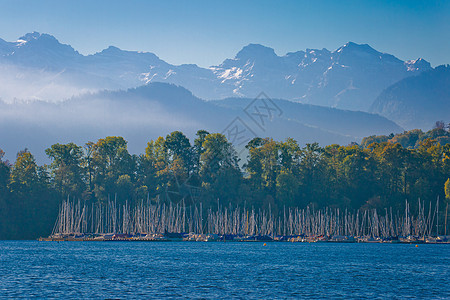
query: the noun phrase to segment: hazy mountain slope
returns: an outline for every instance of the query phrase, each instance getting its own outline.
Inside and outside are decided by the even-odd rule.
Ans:
[[[314,108],[308,105],[278,101],[283,110],[283,114],[274,116],[270,120],[266,117],[264,128],[260,128],[239,106],[225,107],[218,105],[228,102],[203,101],[184,88],[162,83],[152,83],[148,85],[123,91],[106,91],[77,97],[64,102],[52,103],[38,101],[10,104],[0,103],[0,147],[6,152],[9,159],[13,160],[17,151],[26,147],[30,149],[40,161],[46,161],[44,149],[55,143],[75,142],[81,145],[88,141],[95,141],[100,138],[110,135],[124,136],[129,142],[130,150],[134,153],[142,153],[148,141],[175,130],[181,130],[192,139],[198,129],[205,129],[211,132],[223,132],[234,144],[239,152],[244,146],[232,133],[235,127],[245,128],[244,138],[263,137],[271,137],[281,141],[289,137],[295,138],[300,144],[318,142],[323,145],[334,143],[345,144],[360,140],[356,131],[333,128],[330,121],[302,122],[301,118],[288,118],[292,114],[298,113],[305,109],[304,114],[310,114],[318,110],[316,117],[332,119],[331,115],[355,121],[354,127],[361,127],[372,128],[372,133],[389,134],[397,127],[385,119],[368,114],[362,114],[368,118],[356,118],[347,112],[334,109],[330,114],[321,112],[325,108]],[[245,102],[251,103],[251,99],[238,99],[241,104]]]
[[[438,66],[433,70],[422,73],[420,75],[406,78],[384,90],[375,101],[371,107],[371,111],[382,115],[396,122],[402,126],[408,129],[418,128],[431,129],[437,120],[442,120],[449,123],[450,115],[450,66]]]
[[[89,91],[97,91],[101,89],[113,89],[124,88],[128,86],[118,84],[117,80],[102,74],[89,73],[80,65],[87,58],[80,54],[70,46],[62,44],[53,36],[34,32],[25,35],[14,42],[0,41],[0,99],[9,102],[15,99],[30,100],[60,101],[72,96],[82,94]]]
[[[28,100],[61,101],[68,98],[89,92],[93,92],[105,89],[114,89],[125,88],[109,78],[96,75],[73,69],[52,70],[31,68],[24,66],[12,64],[8,63],[0,63],[0,98],[7,102],[11,102],[15,99],[22,100]]]
[[[94,55],[82,56],[70,46],[59,43],[52,35],[35,33],[27,34],[14,42],[0,41],[0,78],[6,78],[9,83],[0,90],[0,98],[9,101],[14,98],[56,100],[89,91],[96,91],[104,89],[124,89],[152,82],[165,82],[184,86],[202,99],[218,99],[235,96],[253,98],[263,91],[271,97],[299,101],[304,103],[356,110],[367,110],[377,95],[385,88],[403,78],[431,68],[428,62],[421,59],[413,61],[404,62],[391,55],[378,52],[369,46],[349,42],[335,51],[309,49],[279,56],[270,48],[261,45],[251,44],[243,48],[234,58],[225,60],[222,64],[208,68],[202,68],[195,65],[172,65],[158,58],[155,54],[121,50],[115,47],[110,47]]]
[[[364,137],[374,134],[379,134],[377,132],[393,133],[403,131],[403,129],[395,123],[379,115],[367,113],[359,111],[352,111],[300,103],[279,99],[272,99],[282,112],[282,118],[289,120],[294,121],[313,127],[353,137],[356,141]],[[228,98],[223,100],[213,101],[216,104],[224,107],[237,108],[245,108],[254,99]]]

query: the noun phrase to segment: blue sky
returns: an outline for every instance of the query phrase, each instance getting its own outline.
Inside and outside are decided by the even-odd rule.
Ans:
[[[330,1],[210,1],[174,1],[168,0],[100,1],[68,0],[48,1],[0,0],[0,37],[10,42],[28,32],[37,31],[52,34],[62,42],[70,44],[82,54],[92,54],[112,45],[124,49],[152,52],[172,64],[195,63],[201,66],[217,65],[226,58],[233,57],[244,46],[250,43],[258,43],[274,48],[278,55],[308,48],[326,48],[332,51],[349,41],[369,44],[377,50],[390,53],[404,60],[422,57],[431,62],[433,66],[450,62],[450,1],[413,1],[361,1],[336,0]]]

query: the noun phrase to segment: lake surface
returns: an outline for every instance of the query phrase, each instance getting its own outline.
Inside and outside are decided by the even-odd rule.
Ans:
[[[262,243],[140,242],[66,242],[0,241],[0,297],[79,298],[246,298],[399,298],[450,298],[450,245],[427,245],[387,244],[285,243]]]

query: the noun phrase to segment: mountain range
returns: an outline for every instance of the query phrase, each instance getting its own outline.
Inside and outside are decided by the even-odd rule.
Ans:
[[[113,46],[93,55],[83,56],[70,46],[61,44],[54,36],[32,32],[13,42],[0,41],[0,78],[10,86],[17,87],[26,84],[26,89],[20,89],[10,92],[4,87],[0,90],[0,97],[7,101],[15,98],[28,99],[57,100],[88,91],[95,91],[103,89],[124,89],[154,82],[165,82],[183,86],[194,93],[197,97],[208,100],[232,97],[255,98],[261,91],[273,98],[280,98],[305,103],[354,110],[368,111],[376,97],[386,88],[402,79],[431,69],[430,63],[422,59],[403,61],[389,54],[379,52],[365,44],[348,43],[334,51],[313,49],[289,53],[279,57],[272,48],[256,44],[249,44],[236,54],[234,58],[224,60],[222,64],[205,68],[190,64],[174,66],[162,60],[152,53],[132,51],[125,51]]]
[[[111,46],[101,52],[86,56],[79,53],[69,45],[62,44],[53,36],[34,32],[26,35],[13,42],[0,41],[0,134],[0,147],[7,152],[8,158],[12,159],[16,152],[26,147],[33,151],[40,161],[45,161],[44,149],[55,143],[74,142],[80,144],[110,135],[123,135],[130,143],[130,151],[140,154],[149,140],[176,130],[182,130],[192,139],[198,129],[230,134],[239,124],[250,137],[271,137],[277,140],[293,137],[301,144],[316,142],[323,144],[360,142],[364,136],[395,133],[412,128],[429,129],[436,120],[445,120],[449,115],[449,67],[432,68],[424,59],[403,61],[389,54],[379,52],[367,45],[361,45],[350,42],[334,51],[309,49],[279,56],[270,48],[255,44],[247,45],[231,59],[226,59],[221,65],[204,68],[194,65],[171,65],[149,52],[127,51]],[[261,109],[266,109],[264,118]]]

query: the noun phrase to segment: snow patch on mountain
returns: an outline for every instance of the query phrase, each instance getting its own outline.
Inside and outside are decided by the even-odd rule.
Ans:
[[[263,91],[271,97],[283,98],[306,103],[356,110],[367,110],[381,91],[390,85],[404,78],[432,68],[423,58],[404,62],[389,54],[379,52],[368,45],[349,42],[334,51],[323,49],[309,49],[288,53],[282,56],[277,55],[272,48],[257,44],[250,44],[242,48],[234,58],[226,59],[219,65],[203,68],[191,64],[179,65],[170,65],[151,52],[127,51],[111,46],[98,53],[86,56],[80,54],[69,45],[61,44],[54,36],[34,32],[25,35],[14,42],[7,42],[0,39],[0,65],[13,67],[24,70],[15,74],[0,74],[8,79],[14,87],[40,86],[46,91],[45,96],[54,99],[63,95],[59,92],[51,96],[51,86],[67,86],[68,91],[79,89],[92,91],[106,89],[124,89],[154,82],[165,82],[184,86],[202,99],[219,99],[233,96],[254,97]],[[36,98],[36,92],[24,93],[17,90],[16,94],[26,98]],[[0,98],[8,98],[16,92],[12,91],[8,95],[0,94]],[[22,76],[19,74],[29,71],[30,75]],[[63,94],[70,97],[69,93]],[[30,74],[42,74],[34,76]]]

